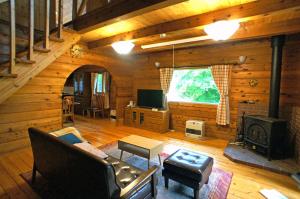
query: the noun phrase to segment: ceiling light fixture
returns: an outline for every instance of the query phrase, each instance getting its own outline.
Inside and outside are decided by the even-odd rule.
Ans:
[[[238,29],[240,25],[238,20],[233,20],[229,21],[225,20],[221,20],[205,26],[204,29],[204,30],[208,35],[210,38],[217,41],[222,40],[226,40],[234,34]]]
[[[114,42],[112,45],[113,49],[119,54],[129,54],[134,47],[135,46],[133,42],[129,41],[120,41],[118,42]]]

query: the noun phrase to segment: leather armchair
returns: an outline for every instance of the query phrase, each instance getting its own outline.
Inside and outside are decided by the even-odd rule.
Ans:
[[[155,198],[156,194],[156,183],[155,174],[158,168],[152,167],[147,171],[143,171],[117,159],[109,156],[107,159],[102,159],[65,142],[64,142],[49,134],[34,128],[29,128],[29,135],[31,142],[34,160],[32,182],[34,183],[37,170],[50,183],[52,183],[64,189],[67,196],[71,198],[90,198],[113,199],[117,198],[128,199]]]

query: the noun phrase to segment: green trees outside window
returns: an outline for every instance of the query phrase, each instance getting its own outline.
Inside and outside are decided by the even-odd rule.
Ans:
[[[219,93],[215,83],[210,69],[181,69],[179,70],[174,70],[173,76],[168,95],[167,96],[168,101],[190,102],[203,103],[218,104],[220,99]]]

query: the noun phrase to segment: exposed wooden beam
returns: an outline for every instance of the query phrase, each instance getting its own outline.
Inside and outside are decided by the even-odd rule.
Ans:
[[[84,33],[116,22],[122,20],[128,19],[148,12],[166,7],[177,4],[188,0],[120,0],[115,2],[113,2],[102,7],[96,9],[84,15],[78,17],[74,22],[74,28],[82,33]]]
[[[243,23],[241,28],[229,39],[225,41],[219,41],[217,42],[213,40],[208,40],[204,41],[181,44],[175,46],[176,49],[193,47],[209,45],[214,45],[218,44],[231,42],[236,41],[241,41],[254,39],[261,38],[265,38],[277,35],[285,34],[287,35],[296,33],[300,33],[300,17],[298,16],[297,18],[267,23],[261,23],[261,19],[258,23],[257,20],[252,21]],[[172,46],[164,46],[164,47],[149,49],[140,49],[136,48],[133,52],[134,54],[138,54],[170,50],[172,49]],[[202,35],[205,33],[200,31],[199,34]],[[194,34],[190,36],[195,36]]]
[[[193,16],[164,23],[147,27],[141,29],[128,32],[90,42],[88,44],[89,48],[95,48],[103,46],[108,45],[116,41],[125,40],[133,40],[154,35],[171,32],[198,27],[204,26],[213,22],[217,20],[224,19],[232,20],[235,19],[240,19],[243,21],[252,20],[256,18],[264,16],[281,10],[285,10],[287,12],[292,8],[300,6],[300,0],[269,0],[267,1],[261,0],[259,1],[252,2],[245,4],[236,6],[206,13]]]

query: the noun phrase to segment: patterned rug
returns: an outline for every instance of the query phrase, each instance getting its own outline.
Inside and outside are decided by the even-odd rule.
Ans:
[[[225,199],[227,195],[231,183],[232,177],[232,173],[214,167],[212,172],[210,176],[209,183],[201,188],[200,193],[200,199]],[[161,174],[161,166],[157,173],[158,178],[157,193],[157,199],[188,199],[193,198],[193,189],[171,180],[169,180],[169,189],[165,189],[164,184],[164,180]],[[31,177],[32,171],[21,174],[21,176],[33,189],[41,198],[51,199],[68,198],[65,194],[63,190],[55,186],[48,183],[41,175],[37,174],[36,181],[34,185],[31,184]],[[134,155],[124,152],[123,157],[123,161],[128,163],[143,170],[147,170],[147,160],[138,156]],[[116,143],[112,143],[101,147],[101,150],[114,157],[119,158],[120,156],[120,150],[118,150]],[[180,147],[170,145],[165,147],[164,146],[164,151],[160,154],[162,161],[179,148]],[[150,165],[159,165],[158,158],[150,161]]]
[[[201,188],[200,193],[200,199],[223,199],[227,198],[227,194],[230,187],[231,182],[233,174],[231,172],[227,172],[214,166],[209,179],[209,183]],[[193,189],[176,182],[172,180],[169,180],[169,188],[165,190],[164,183],[164,179],[162,175],[161,166],[159,166],[159,162],[158,158],[157,158],[150,161],[150,165],[156,165],[160,167],[157,173],[158,180],[157,191],[157,199],[189,199],[193,198]],[[143,170],[147,170],[147,159],[142,158],[138,156],[125,152],[123,154],[122,160],[134,166]],[[100,147],[100,149],[109,155],[119,159],[120,156],[120,150],[118,150],[116,142]],[[181,148],[177,146],[173,145],[164,145],[164,151],[160,154],[162,162],[171,154]]]

